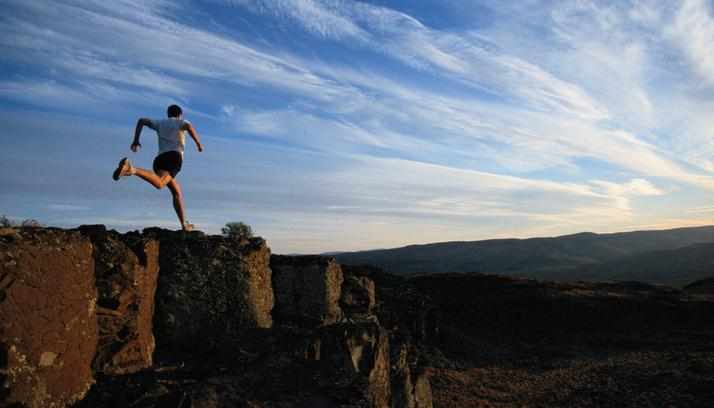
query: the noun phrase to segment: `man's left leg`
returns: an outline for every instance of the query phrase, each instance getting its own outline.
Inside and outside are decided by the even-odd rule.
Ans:
[[[176,179],[172,179],[168,182],[167,186],[171,192],[173,197],[173,204],[175,211],[183,229],[190,229],[189,224],[186,223],[185,218],[183,197],[181,188],[179,184]]]

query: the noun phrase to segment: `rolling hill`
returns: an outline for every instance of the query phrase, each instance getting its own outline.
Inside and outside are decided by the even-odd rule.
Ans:
[[[339,262],[352,265],[361,264],[374,265],[394,274],[407,275],[429,273],[470,272],[485,273],[564,281],[583,280],[637,280],[652,283],[680,285],[712,275],[710,267],[714,260],[714,226],[706,226],[654,231],[640,231],[605,234],[585,233],[548,238],[508,239],[477,241],[448,242],[408,246],[400,248],[341,253],[335,255]]]

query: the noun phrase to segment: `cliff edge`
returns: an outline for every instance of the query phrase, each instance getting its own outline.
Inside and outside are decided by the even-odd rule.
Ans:
[[[374,282],[368,277],[345,272],[333,258],[314,256],[275,256],[262,238],[237,240],[195,232],[176,232],[154,228],[123,234],[96,225],[70,230],[47,228],[7,228],[0,232],[0,406],[27,407],[125,407],[130,406],[225,407],[239,406],[262,407],[432,407],[427,376],[411,374],[417,370],[406,344],[397,344],[373,311],[376,302]],[[395,361],[390,360],[395,352],[389,347],[400,349]]]

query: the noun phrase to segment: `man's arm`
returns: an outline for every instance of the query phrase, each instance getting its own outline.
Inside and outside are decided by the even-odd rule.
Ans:
[[[199,152],[203,152],[203,146],[201,143],[197,133],[191,123],[187,122],[186,121],[182,127],[182,130],[186,130],[194,141],[196,145]]]
[[[137,122],[135,130],[134,139],[132,144],[130,148],[133,152],[137,152],[141,146],[140,142],[140,135],[143,128],[145,126],[153,128],[152,121],[146,118],[140,118]]]

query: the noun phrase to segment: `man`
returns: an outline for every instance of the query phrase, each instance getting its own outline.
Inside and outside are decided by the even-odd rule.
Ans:
[[[184,131],[187,131],[195,143],[199,152],[203,152],[203,147],[195,130],[191,123],[182,118],[182,109],[176,105],[170,105],[167,110],[168,119],[156,120],[141,118],[137,121],[133,142],[130,147],[133,152],[137,152],[141,146],[139,141],[142,128],[146,126],[156,131],[158,135],[159,152],[153,163],[153,172],[145,169],[134,167],[126,156],[121,160],[113,174],[113,179],[118,181],[120,177],[133,176],[138,176],[158,189],[167,186],[173,195],[173,205],[183,230],[188,231],[193,230],[193,225],[187,222],[185,218],[182,192],[176,177],[182,167],[185,139]]]

